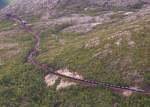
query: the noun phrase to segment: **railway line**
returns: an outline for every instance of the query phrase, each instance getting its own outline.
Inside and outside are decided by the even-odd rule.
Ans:
[[[44,72],[53,74],[54,75],[61,77],[61,78],[65,78],[70,80],[81,84],[85,84],[94,87],[92,86],[97,87],[101,87],[110,89],[115,90],[125,90],[129,91],[143,94],[148,95],[150,95],[150,91],[148,91],[141,89],[133,88],[125,86],[116,85],[109,83],[105,82],[101,82],[90,80],[75,78],[68,76],[55,72],[52,71],[52,69],[54,69],[47,66],[49,65],[45,64],[44,65],[39,62],[33,58],[37,55],[38,55],[39,51],[38,52],[40,45],[40,33],[36,32],[33,31],[32,28],[27,25],[26,21],[22,20],[22,19],[15,15],[10,14],[6,14],[7,18],[11,20],[19,22],[19,23],[23,28],[26,32],[31,33],[34,37],[34,45],[33,47],[27,56],[27,59],[26,60],[30,63],[34,65],[40,69],[42,69]]]

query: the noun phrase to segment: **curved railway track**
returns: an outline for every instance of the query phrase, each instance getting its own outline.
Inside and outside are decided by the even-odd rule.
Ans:
[[[26,60],[30,63],[34,65],[40,69],[41,69],[47,73],[51,73],[51,74],[59,76],[59,77],[68,79],[79,83],[89,85],[89,86],[108,88],[114,90],[126,90],[139,93],[147,95],[150,95],[150,91],[148,91],[141,89],[133,88],[125,86],[116,85],[109,83],[104,82],[100,82],[96,81],[83,79],[75,78],[68,76],[55,72],[52,71],[53,68],[48,67],[48,65],[46,64],[42,64],[33,58],[39,53],[38,49],[39,51],[40,43],[40,33],[36,32],[33,31],[32,28],[27,25],[25,21],[22,20],[22,19],[15,15],[9,14],[5,15],[10,19],[14,21],[18,21],[21,25],[26,32],[27,30],[27,32],[32,34],[34,37],[34,46],[31,50],[27,56],[27,59]]]

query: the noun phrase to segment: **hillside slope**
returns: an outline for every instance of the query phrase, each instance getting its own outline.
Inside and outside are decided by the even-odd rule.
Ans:
[[[120,11],[113,8],[103,9],[98,5],[103,0],[93,0],[90,2],[87,0],[62,0],[58,7],[55,7],[56,10],[52,10],[54,17],[51,17],[51,11],[47,19],[47,10],[45,13],[45,10],[46,5],[43,4],[49,0],[18,0],[18,2],[12,4],[0,12],[5,13],[12,11],[23,19],[27,21],[27,25],[32,27],[34,31],[40,33],[41,43],[38,55],[34,58],[43,64],[47,63],[49,67],[61,70],[65,68],[73,72],[81,75],[86,79],[101,81],[103,81],[117,85],[126,86],[137,87],[141,89],[149,90],[150,88],[150,47],[150,11],[149,0],[143,0],[146,4],[141,8],[134,10],[130,8]],[[34,39],[32,33],[29,33],[23,30],[19,23],[11,21],[5,18],[0,20],[0,96],[0,105],[3,107],[149,107],[150,103],[150,97],[142,94],[135,93],[130,96],[126,97],[119,93],[114,92],[108,89],[93,87],[82,85],[77,85],[69,86],[60,90],[57,90],[57,86],[62,82],[59,77],[54,85],[48,87],[44,80],[46,76],[42,70],[30,64],[26,59],[31,49],[34,45]],[[139,0],[129,0],[135,4]],[[39,10],[40,13],[34,14],[35,10]],[[76,7],[82,6],[86,3],[86,4],[82,9]],[[14,6],[14,9],[10,10],[10,6]],[[59,15],[54,14],[58,10]],[[70,5],[65,3],[69,1]],[[50,76],[53,82],[52,74]],[[69,80],[63,80],[64,83]],[[93,7],[97,7],[93,11]],[[117,0],[110,0],[111,2]],[[28,14],[24,11],[30,12]],[[41,6],[45,6],[45,7],[38,7]]]
[[[45,15],[45,13],[46,12],[47,12],[46,14],[50,15],[50,16],[52,15],[51,12],[52,12],[51,8],[56,5],[58,6],[52,10],[56,10],[54,12],[55,15],[59,13],[59,12],[68,8],[72,10],[76,9],[83,9],[88,7],[88,8],[92,7],[99,8],[106,10],[118,9],[119,10],[131,8],[132,9],[140,8],[145,4],[149,3],[149,1],[147,0],[108,0],[110,1],[106,0],[81,0],[83,1],[79,0],[41,0],[43,1],[39,0],[18,0],[13,2],[11,2],[13,3],[1,11],[3,13],[14,13],[20,15],[41,15]],[[61,8],[61,10],[58,9]],[[78,11],[80,10],[76,10]],[[56,11],[57,10],[59,11]]]

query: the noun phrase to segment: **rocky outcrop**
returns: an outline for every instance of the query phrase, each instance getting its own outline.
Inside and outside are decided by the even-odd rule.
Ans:
[[[46,21],[43,21],[36,23],[36,27],[40,28],[38,27],[40,26],[41,28],[45,28],[50,27],[54,29],[58,32],[58,31],[67,32],[85,33],[86,33],[92,30],[97,26],[105,23],[111,22],[111,17],[110,19],[111,15],[110,17],[106,12],[106,14],[102,15],[104,14],[97,16],[91,16],[80,14],[73,14],[68,16],[64,16],[57,18]]]
[[[61,69],[54,72],[56,72],[63,75],[71,77],[78,79],[83,79],[83,77],[76,72],[71,72],[69,69],[65,68],[66,69]],[[56,90],[58,90],[66,88],[72,86],[76,85],[78,84],[73,81],[69,81],[62,78],[61,79],[59,83],[56,87]],[[49,88],[50,87],[51,87],[55,85],[57,80],[58,80],[59,77],[55,75],[51,74],[47,74],[49,75],[45,76],[45,82]]]
[[[140,0],[145,3],[150,3],[150,0]]]
[[[118,7],[122,7],[133,6],[139,3],[141,1],[139,0],[91,0],[90,2],[94,4],[97,4],[103,6],[104,6],[108,7],[106,6],[111,7],[113,6]]]
[[[39,14],[37,15],[43,14],[43,11],[45,14],[46,10],[48,10],[50,8],[54,7],[52,6],[59,0],[17,0],[13,2],[10,4],[10,5],[3,9],[2,10],[3,13],[11,13],[9,12],[18,14],[22,15],[24,14],[28,15],[26,14],[30,15],[29,14],[35,15]]]
[[[82,8],[82,10],[87,7],[94,6],[103,7],[109,9],[113,8],[114,7],[124,7],[122,8],[131,7],[138,7],[142,5],[144,3],[149,3],[149,0],[15,0],[15,1],[10,4],[10,5],[0,11],[3,13],[7,13],[10,12],[21,15],[44,15],[51,16],[54,12],[54,14],[58,14],[62,11],[69,8],[69,10],[65,12],[68,13],[66,12],[70,11],[75,8],[78,9],[78,7]]]

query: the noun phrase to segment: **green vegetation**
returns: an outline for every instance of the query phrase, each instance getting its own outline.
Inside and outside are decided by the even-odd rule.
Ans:
[[[134,85],[134,80],[137,75],[133,75],[135,70],[138,75],[138,78],[144,78],[144,82],[140,82],[140,86],[143,87],[150,84],[148,68],[150,63],[149,56],[150,39],[149,37],[150,33],[149,28],[150,28],[149,18],[130,23],[120,23],[108,25],[102,27],[100,26],[95,29],[95,31],[83,35],[70,33],[63,33],[59,32],[59,29],[54,31],[51,29],[46,30],[41,33],[41,49],[40,54],[36,57],[40,62],[46,63],[57,68],[67,67],[82,74],[85,78],[90,79],[101,81],[106,81],[111,83],[129,85]],[[28,52],[33,45],[33,40],[32,35],[28,34],[22,30],[14,33],[8,33],[6,37],[0,36],[0,43],[7,43],[11,44],[18,43],[17,47],[10,48],[0,51],[1,53],[5,51],[5,55],[7,55],[6,53],[15,48],[20,49],[19,53],[13,56],[2,58],[3,54],[0,55],[0,60],[2,59],[3,65],[0,65],[0,103],[1,107],[112,107],[115,105],[118,107],[149,107],[150,103],[150,97],[138,94],[134,94],[133,96],[126,98],[120,95],[114,93],[109,90],[101,88],[95,88],[80,86],[76,86],[65,89],[60,91],[56,91],[54,87],[50,88],[47,88],[44,82],[44,73],[40,70],[26,62],[25,58]],[[5,32],[17,29],[17,27],[13,28],[13,22],[4,21],[0,23],[1,32]],[[93,37],[98,37],[100,40],[100,44],[91,48],[86,48],[85,46]],[[121,45],[117,46],[116,43],[122,37]],[[121,36],[117,37],[116,35],[121,34],[126,36]],[[131,35],[127,33],[121,33],[127,31],[131,33]],[[133,40],[136,44],[130,44]],[[58,36],[57,40],[54,34],[54,33]],[[110,39],[107,38],[111,36],[115,36]],[[94,56],[98,53],[101,53],[97,56]]]

